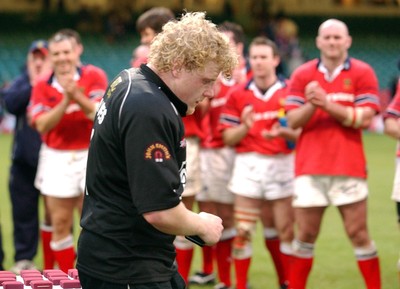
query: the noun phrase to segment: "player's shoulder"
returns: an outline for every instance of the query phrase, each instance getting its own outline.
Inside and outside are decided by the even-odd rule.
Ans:
[[[130,103],[134,103],[135,110],[147,111],[155,108],[159,110],[164,106],[166,102],[169,102],[167,97],[163,97],[163,93],[155,84],[144,77],[140,70],[136,68],[130,68],[121,71],[114,79],[111,83],[109,89],[118,93],[122,91],[126,97],[125,102],[129,105]]]
[[[365,69],[372,70],[373,70],[372,66],[366,62],[356,58],[350,58],[350,67],[354,69],[365,70]]]
[[[247,81],[236,85],[232,87],[231,91],[234,92],[242,92],[248,90],[248,87],[249,85],[252,81],[252,79],[251,79]]]
[[[50,75],[42,76],[37,80],[37,81],[33,88],[34,89],[39,89],[37,88],[43,89],[47,87],[52,87],[51,84],[53,78],[53,74]]]
[[[313,74],[314,72],[318,70],[319,59],[316,58],[308,61],[300,65],[293,71],[292,75],[297,76],[304,76],[309,74]]]
[[[82,74],[93,75],[106,75],[106,72],[101,68],[92,64],[85,64],[80,67]]]
[[[226,93],[226,95],[228,98],[229,99],[241,98],[244,94],[251,92],[250,91],[248,88],[249,84],[253,81],[251,80],[248,81],[243,83],[237,84],[236,85],[231,87]]]

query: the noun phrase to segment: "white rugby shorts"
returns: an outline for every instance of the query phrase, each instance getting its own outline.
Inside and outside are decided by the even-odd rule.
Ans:
[[[296,177],[293,201],[293,207],[325,207],[329,205],[339,206],[354,203],[367,198],[368,194],[368,188],[366,179],[359,178],[339,176],[304,175],[303,175]]]
[[[196,200],[201,202],[210,201],[225,204],[233,204],[234,198],[232,192],[228,190],[227,186],[231,177],[235,156],[235,152],[233,148],[229,147],[221,147],[223,148],[202,149],[200,155],[201,160],[202,182],[203,186],[199,194],[196,195]]]
[[[186,171],[187,171],[185,188],[182,195],[183,197],[192,196],[196,195],[201,189],[201,180],[200,157],[200,142],[198,137],[186,137],[186,143],[187,147],[186,150]]]
[[[393,184],[392,197],[391,195],[393,201],[400,202],[400,157],[397,157],[396,160],[396,166],[394,180]]]
[[[294,154],[268,156],[253,152],[250,153],[243,153],[237,154],[231,179],[229,183],[228,188],[235,194],[250,198],[268,200],[275,200],[289,197],[293,195],[294,169]]]
[[[43,144],[42,145],[40,151],[38,168],[35,180],[35,185],[40,191],[44,195],[61,198],[69,198],[76,197],[83,194],[85,185],[86,167],[88,150],[57,150],[50,148]]]

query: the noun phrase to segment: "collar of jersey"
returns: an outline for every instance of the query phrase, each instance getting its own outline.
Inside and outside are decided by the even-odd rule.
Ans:
[[[77,66],[76,71],[76,73],[74,75],[74,79],[75,81],[79,80],[82,75],[82,68],[81,66]],[[56,78],[54,72],[51,73],[53,74],[51,74],[49,79],[47,81],[48,84],[51,85],[52,85],[52,84]]]
[[[159,87],[173,104],[176,108],[178,112],[182,117],[185,116],[188,108],[188,106],[177,97],[163,81],[159,76],[146,65],[142,64],[140,67],[142,71],[146,76],[147,77]]]

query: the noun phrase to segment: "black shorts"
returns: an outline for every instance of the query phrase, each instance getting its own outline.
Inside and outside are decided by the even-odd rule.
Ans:
[[[166,282],[160,282],[137,284],[123,284],[113,283],[101,280],[87,275],[79,271],[79,278],[82,288],[83,289],[95,289],[93,288],[100,289],[185,289],[186,285],[183,279],[177,271],[173,276],[170,281]]]

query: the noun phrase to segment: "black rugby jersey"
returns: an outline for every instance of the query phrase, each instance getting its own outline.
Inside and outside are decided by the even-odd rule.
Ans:
[[[81,221],[82,232],[79,238],[77,268],[88,275],[116,283],[134,283],[161,282],[169,280],[176,269],[174,264],[175,254],[173,243],[175,236],[160,232],[147,222],[141,215],[146,212],[169,209],[179,204],[186,176],[186,143],[184,137],[184,128],[181,118],[187,112],[187,105],[180,101],[159,77],[145,64],[138,69],[124,70],[111,82],[103,98],[95,118],[87,165],[86,190]]]

